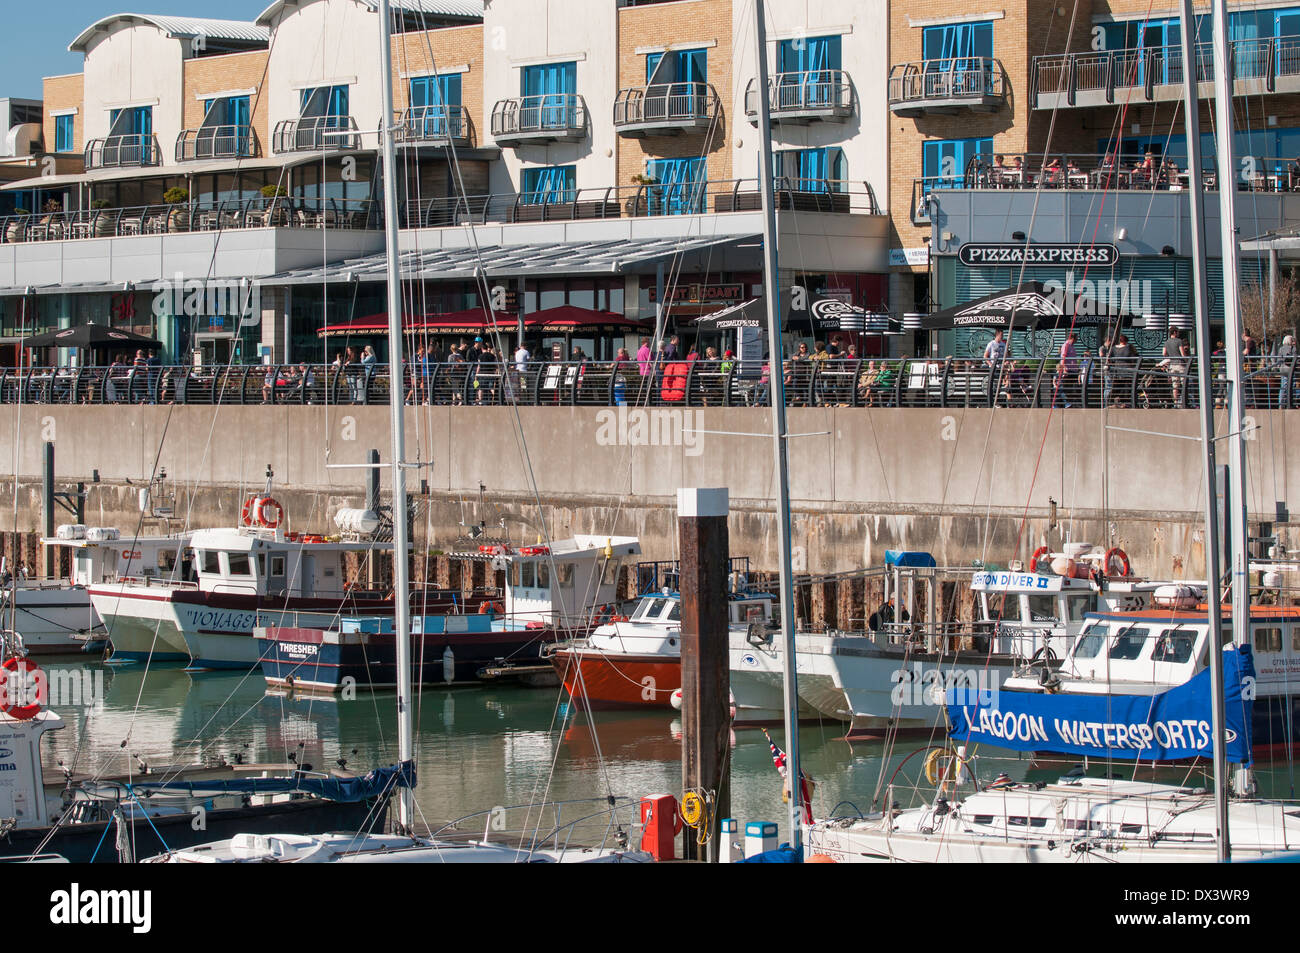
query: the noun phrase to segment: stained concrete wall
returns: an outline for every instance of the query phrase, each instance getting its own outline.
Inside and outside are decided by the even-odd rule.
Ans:
[[[796,562],[809,572],[843,571],[881,562],[885,548],[931,549],[948,565],[1024,558],[1038,543],[1051,499],[1059,502],[1062,528],[1074,538],[1124,545],[1143,574],[1198,574],[1203,499],[1199,440],[1196,412],[792,409],[790,418],[792,495],[796,514]],[[764,569],[775,565],[774,472],[765,410],[711,408],[650,412],[594,408],[437,408],[410,408],[406,413],[408,458],[431,464],[409,476],[410,490],[427,504],[417,521],[417,536],[433,548],[451,548],[462,523],[486,521],[490,531],[533,540],[540,499],[553,533],[600,532],[640,535],[650,557],[672,557],[676,535],[672,508],[678,486],[726,486],[731,490],[733,549]],[[17,436],[21,529],[39,529],[42,442],[54,439],[59,485],[99,474],[103,483],[91,489],[89,520],[131,529],[139,517],[126,481],[147,481],[157,463],[175,483],[178,510],[196,526],[230,524],[243,493],[261,489],[266,464],[274,467],[277,490],[301,529],[324,527],[338,505],[356,505],[362,496],[363,471],[328,466],[361,462],[371,446],[388,459],[388,410],[383,407],[35,407],[5,408],[0,459],[13,460]],[[1251,518],[1273,523],[1279,502],[1292,509],[1300,474],[1287,451],[1300,437],[1300,413],[1257,412],[1255,439],[1248,441]]]

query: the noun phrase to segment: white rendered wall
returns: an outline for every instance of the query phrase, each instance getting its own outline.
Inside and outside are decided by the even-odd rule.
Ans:
[[[120,29],[90,42],[84,58],[85,142],[109,135],[111,110],[132,105],[152,105],[152,127],[165,162],[171,164],[175,141],[182,129],[183,63],[183,41],[169,38],[153,25],[135,25]]]

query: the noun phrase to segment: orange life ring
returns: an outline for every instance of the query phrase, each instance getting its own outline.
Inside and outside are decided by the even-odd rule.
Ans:
[[[488,613],[504,614],[504,610],[503,605],[499,602],[485,602],[480,604],[478,612],[481,614],[490,614]]]
[[[1103,571],[1108,573],[1110,568],[1112,559],[1118,557],[1120,561],[1122,568],[1121,576],[1126,577],[1131,574],[1131,566],[1129,558],[1125,552],[1119,547],[1113,547],[1106,552],[1103,562]]]
[[[270,529],[275,529],[281,524],[284,513],[283,508],[275,498],[267,497],[257,501],[255,509],[255,517],[258,525]],[[275,512],[275,519],[268,519],[266,512],[268,506],[273,507]]]
[[[1029,572],[1036,573],[1039,571],[1037,567],[1040,558],[1049,554],[1051,550],[1046,546],[1042,546],[1034,551],[1029,563]]]
[[[252,526],[255,516],[255,508],[258,503],[258,498],[254,497],[248,497],[242,505],[240,518],[243,526]]]

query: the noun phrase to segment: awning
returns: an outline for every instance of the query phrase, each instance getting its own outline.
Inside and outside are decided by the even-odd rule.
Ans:
[[[199,161],[159,166],[102,169],[48,176],[38,176],[7,183],[0,187],[0,191],[46,189],[66,185],[84,184],[93,185],[106,182],[158,178],[177,178],[216,172],[252,171],[273,168],[287,168],[320,161],[320,152],[295,152],[255,158]],[[330,150],[329,157],[358,153],[353,151]]]
[[[741,328],[760,328],[763,324],[762,308],[757,307],[762,299],[752,299],[748,301],[733,305],[716,312],[696,318],[695,323],[698,328],[722,330]]]
[[[398,258],[401,279],[430,281],[474,279],[482,272],[491,275],[525,276],[529,275],[626,274],[695,252],[715,253],[721,247],[756,241],[757,235],[709,237],[625,239],[597,241],[485,246],[476,249],[473,245],[403,251]],[[261,280],[262,286],[358,282],[386,282],[387,260],[382,252],[324,266],[316,266],[285,272]]]
[[[1131,320],[1132,316],[1113,308],[1109,302],[1097,300],[1073,293],[1064,288],[1054,288],[1038,281],[1031,281],[922,318],[923,330],[948,330],[963,327],[1038,329],[1115,325]]]
[[[815,297],[802,308],[796,307],[797,299],[793,301],[783,330],[814,335],[825,332],[836,331],[882,334],[887,333],[899,333],[901,329],[901,320],[883,312],[877,313],[867,311],[833,297],[819,295]]]
[[[518,316],[503,312],[492,314],[481,308],[422,316],[408,315],[403,316],[403,334],[481,334],[495,331],[505,334],[517,332]],[[568,332],[578,330],[639,330],[648,327],[647,323],[615,313],[566,305],[531,313],[523,317],[526,330],[548,332]],[[319,337],[382,336],[388,334],[388,317],[385,312],[326,327],[317,332]]]

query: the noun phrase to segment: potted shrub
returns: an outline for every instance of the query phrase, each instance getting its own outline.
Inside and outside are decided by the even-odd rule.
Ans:
[[[187,206],[189,201],[189,194],[187,189],[179,187],[174,187],[167,190],[163,196],[164,203],[175,207],[168,213],[168,229],[173,232],[188,231],[190,226],[190,210],[179,206]]]
[[[263,221],[263,225],[267,227],[283,227],[287,225],[288,219],[285,204],[276,200],[288,197],[288,190],[277,184],[267,184],[260,189],[260,194],[267,200]]]
[[[94,237],[110,237],[116,232],[112,215],[104,211],[110,205],[106,199],[95,199],[90,204],[90,208],[94,214],[92,216],[92,233]]]
[[[10,220],[6,228],[5,237],[6,242],[11,243],[22,242],[25,238],[25,231],[26,221],[18,216],[26,216],[30,213],[25,209],[20,207],[15,207]]]

